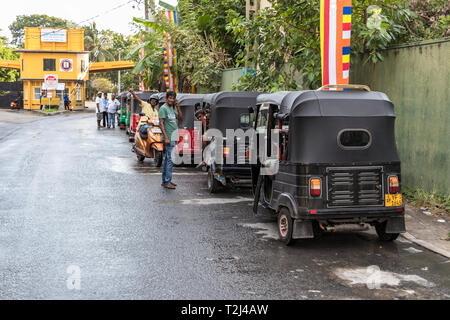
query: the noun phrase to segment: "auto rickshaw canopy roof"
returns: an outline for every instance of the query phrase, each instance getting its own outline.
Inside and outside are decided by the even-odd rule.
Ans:
[[[295,117],[330,117],[335,116],[358,117],[367,117],[386,116],[395,117],[392,103],[385,93],[380,92],[370,91],[371,92],[356,90],[336,91],[320,90],[322,91],[309,90],[305,91],[284,91],[268,94],[262,94],[258,96],[256,104],[271,104],[280,106],[280,113],[289,115]]]
[[[204,94],[187,94],[179,93],[181,94],[177,94],[177,99],[179,103],[180,106],[190,106],[194,107],[197,103],[201,103],[203,100]]]
[[[205,94],[202,101],[216,107],[247,107],[255,104],[257,96],[262,93],[256,92],[236,92],[221,92],[210,94]]]

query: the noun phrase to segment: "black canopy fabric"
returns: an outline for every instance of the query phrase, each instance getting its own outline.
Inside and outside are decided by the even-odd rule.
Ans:
[[[241,128],[240,119],[241,115],[248,114],[248,107],[256,105],[256,99],[260,93],[256,92],[220,92],[218,93],[205,95],[203,99],[204,103],[210,104],[211,108],[211,112],[209,122],[209,128],[219,129],[225,136],[226,132],[226,129],[237,129]]]
[[[203,96],[203,102],[210,104],[211,106],[220,107],[224,106],[227,107],[241,107],[245,106],[247,107],[255,104],[257,96],[262,93],[254,92],[217,92],[219,93],[207,94]]]
[[[194,129],[195,113],[195,105],[201,103],[204,95],[202,94],[177,94],[177,99],[179,103],[181,111],[183,114],[183,120],[179,122],[178,127],[181,129]]]
[[[129,93],[129,91],[124,91],[120,93],[117,95],[117,98],[122,98],[120,99],[126,98]]]
[[[166,92],[159,92],[161,93],[157,93],[159,101],[160,106],[161,105],[165,103],[166,99]]]
[[[285,91],[268,94],[263,94],[257,97],[257,104],[272,104],[280,106],[280,113],[288,114],[292,117],[304,117],[319,116],[323,117],[332,116],[347,116],[352,117],[361,116],[365,117],[376,116],[390,116],[394,117],[393,105],[385,93],[377,92],[370,92],[353,90],[343,91],[316,91],[310,90],[308,91]]]
[[[177,94],[177,99],[179,103],[180,106],[194,106],[198,103],[201,103],[203,100],[204,94],[186,94],[180,93],[182,94]]]
[[[280,106],[280,113],[289,115],[289,149],[288,158],[290,162],[307,164],[322,163],[346,164],[353,163],[377,163],[396,162],[400,161],[397,152],[395,140],[395,121],[394,106],[385,93],[377,92],[371,92],[351,90],[347,91],[314,91],[280,92],[258,96],[257,104],[271,104]],[[371,144],[366,148],[343,149],[338,142],[340,132],[347,130],[361,130],[365,130],[370,133]]]

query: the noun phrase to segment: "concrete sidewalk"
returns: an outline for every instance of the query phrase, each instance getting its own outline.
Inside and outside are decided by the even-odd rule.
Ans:
[[[406,214],[405,216],[407,233],[401,234],[404,238],[432,251],[442,255],[450,259],[450,243],[449,239],[450,227],[450,215],[438,215],[428,210],[421,210],[407,204],[406,207]]]

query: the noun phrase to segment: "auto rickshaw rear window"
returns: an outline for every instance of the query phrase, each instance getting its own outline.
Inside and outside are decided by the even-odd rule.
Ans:
[[[362,129],[346,129],[339,132],[338,138],[338,143],[341,148],[345,150],[361,150],[366,149],[370,147],[372,138],[370,132],[366,130]]]

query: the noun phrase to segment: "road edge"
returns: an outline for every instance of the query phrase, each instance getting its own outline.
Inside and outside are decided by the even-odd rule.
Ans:
[[[418,239],[411,234],[407,232],[406,233],[402,233],[401,236],[410,241],[414,243],[431,251],[441,255],[449,259],[450,259],[450,252],[444,249],[438,247],[426,241]]]

